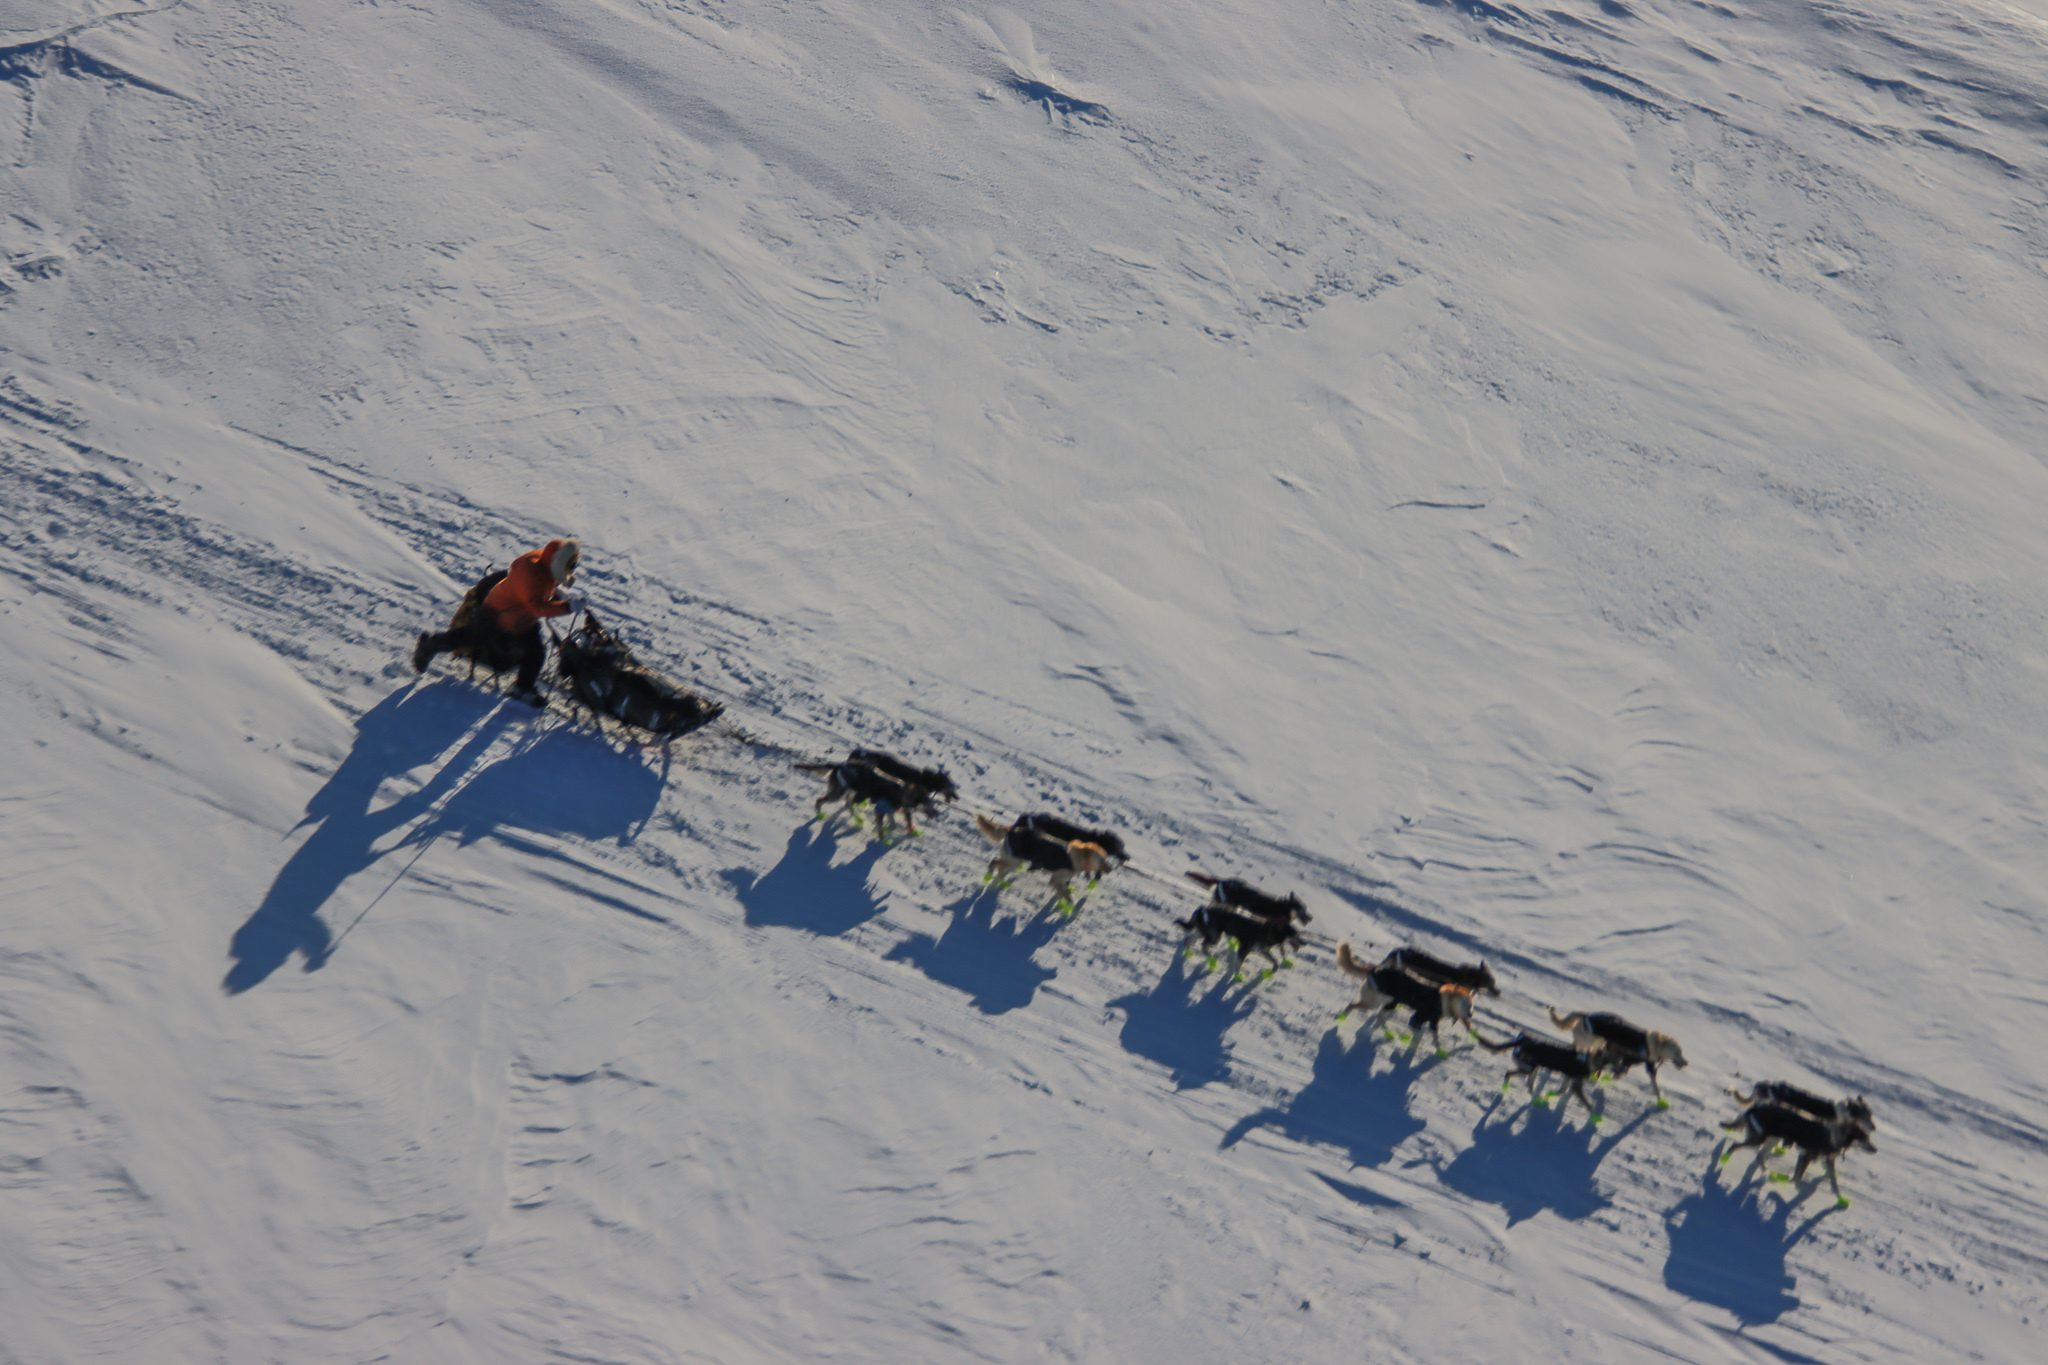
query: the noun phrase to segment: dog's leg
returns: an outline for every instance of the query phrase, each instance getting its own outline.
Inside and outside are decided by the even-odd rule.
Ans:
[[[1658,1067],[1654,1059],[1647,1063],[1647,1073],[1652,1086],[1657,1108],[1661,1110],[1668,1110],[1670,1106],[1668,1099],[1663,1096],[1658,1079]]]
[[[1836,1209],[1847,1209],[1851,1201],[1840,1191],[1836,1167],[1837,1163],[1835,1155],[1831,1153],[1825,1156],[1826,1171],[1832,1192],[1836,1198]]]
[[[1070,884],[1074,874],[1072,869],[1064,869],[1050,874],[1055,896],[1055,905],[1063,917],[1071,917],[1078,911],[1070,893]]]
[[[1761,1136],[1749,1126],[1750,1111],[1746,1110],[1734,1119],[1720,1126],[1726,1132],[1733,1133],[1739,1131],[1745,1132],[1749,1135],[1739,1142],[1729,1142],[1723,1139],[1728,1145],[1718,1158],[1718,1164],[1725,1166],[1733,1157],[1735,1153],[1743,1148],[1761,1142]]]
[[[824,807],[844,792],[836,770],[828,775],[825,790],[814,805],[814,820],[821,821],[825,820]]]

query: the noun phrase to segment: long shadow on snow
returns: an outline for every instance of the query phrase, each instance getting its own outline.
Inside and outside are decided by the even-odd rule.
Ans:
[[[233,963],[222,984],[227,993],[240,993],[262,982],[296,951],[303,955],[307,972],[323,966],[331,946],[331,934],[318,913],[344,880],[377,860],[374,841],[423,814],[459,780],[503,728],[507,717],[493,712],[490,699],[450,683],[395,693],[357,719],[357,738],[348,755],[308,803],[300,826],[317,821],[317,827],[281,868],[259,906],[233,936],[228,953]],[[468,742],[419,790],[373,812],[370,808],[383,781],[428,763],[470,730]]]
[[[1588,1123],[1567,1122],[1562,1099],[1548,1107],[1526,1106],[1524,1121],[1518,1128],[1511,1117],[1499,1122],[1490,1121],[1503,1105],[1503,1097],[1496,1096],[1473,1130],[1471,1143],[1439,1171],[1439,1182],[1472,1198],[1502,1206],[1511,1226],[1547,1209],[1568,1220],[1581,1220],[1606,1207],[1612,1201],[1595,1183],[1596,1170],[1613,1149],[1657,1111],[1647,1110],[1603,1139],[1594,1140],[1598,1130]]]
[[[722,874],[741,902],[747,924],[799,928],[824,937],[843,935],[876,917],[882,906],[871,887],[869,875],[886,846],[870,842],[858,855],[836,868],[832,863],[839,844],[820,825],[806,824],[793,830],[780,862],[763,874],[743,868],[728,869]]]
[[[345,881],[401,847],[427,844],[452,829],[467,842],[507,825],[542,831],[629,838],[659,800],[660,776],[572,731],[555,730],[462,783],[478,760],[511,723],[512,716],[496,699],[450,681],[395,692],[357,720],[357,741],[324,786],[310,799],[301,823],[318,826],[283,865],[260,904],[231,938],[224,990],[236,995],[262,982],[297,951],[309,972],[323,967],[337,942],[319,914]],[[371,808],[384,782],[433,761],[461,739],[461,745],[419,789],[376,810]],[[398,846],[379,850],[376,841],[416,820],[422,821]]]
[[[1229,1056],[1227,1030],[1252,1012],[1256,1000],[1250,988],[1231,994],[1229,977],[1217,976],[1218,987],[1197,1000],[1196,988],[1207,976],[1187,971],[1177,951],[1163,976],[1150,994],[1134,993],[1108,1002],[1107,1009],[1123,1011],[1126,1019],[1118,1041],[1127,1051],[1166,1066],[1176,1090],[1195,1089],[1225,1077]]]
[[[1767,1212],[1760,1182],[1725,1189],[1714,1167],[1709,1167],[1699,1188],[1664,1215],[1670,1249],[1663,1275],[1667,1287],[1690,1298],[1726,1309],[1746,1325],[1769,1324],[1800,1304],[1786,1260],[1790,1250],[1836,1209],[1827,1201],[1820,1211],[1794,1227],[1790,1219],[1798,1200],[1781,1199]]]
[[[1419,1064],[1412,1049],[1396,1052],[1390,1069],[1373,1071],[1375,1048],[1372,1036],[1363,1031],[1348,1047],[1334,1027],[1320,1040],[1309,1080],[1284,1106],[1268,1108],[1242,1117],[1225,1135],[1220,1145],[1229,1149],[1255,1128],[1273,1128],[1298,1141],[1329,1146],[1344,1152],[1353,1166],[1380,1166],[1390,1159],[1400,1144],[1427,1126],[1408,1111],[1407,1096],[1414,1081],[1437,1065],[1434,1058]],[[1333,1186],[1350,1195],[1352,1187]]]
[[[997,920],[998,895],[985,889],[954,903],[952,920],[937,938],[915,933],[888,953],[887,960],[908,962],[920,968],[931,980],[965,992],[977,1008],[992,1016],[1028,1005],[1040,987],[1057,973],[1035,962],[1032,955],[1054,937],[1062,921],[1048,908],[1027,921],[1008,916]]]

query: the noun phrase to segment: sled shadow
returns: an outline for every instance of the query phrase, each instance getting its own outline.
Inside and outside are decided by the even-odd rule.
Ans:
[[[463,846],[489,836],[503,836],[509,831],[558,835],[592,841],[611,839],[622,845],[631,843],[655,812],[663,790],[662,774],[632,751],[618,749],[581,728],[551,728],[484,769],[459,787],[427,823],[409,838],[415,842],[450,834]]]
[[[975,1007],[988,1014],[1000,1014],[1028,1005],[1040,987],[1056,975],[1056,969],[1039,965],[1032,956],[1055,936],[1062,921],[1052,910],[1042,910],[1030,920],[998,915],[998,895],[984,890],[955,903],[951,921],[936,939],[927,934],[914,934],[885,955],[888,960],[912,963],[933,981],[964,992]]]
[[[722,873],[742,904],[746,924],[798,928],[826,938],[846,934],[877,916],[883,907],[871,888],[869,874],[886,847],[872,842],[852,859],[836,867],[832,864],[839,845],[824,829],[808,824],[793,830],[780,862],[763,874],[739,867]]]
[[[1821,1210],[1794,1226],[1792,1213],[1805,1196],[1778,1200],[1767,1208],[1761,1183],[1724,1188],[1715,1168],[1710,1166],[1699,1187],[1664,1215],[1669,1248],[1663,1282],[1676,1293],[1729,1311],[1746,1326],[1769,1324],[1800,1304],[1786,1260],[1790,1251],[1836,1209],[1831,1200],[1823,1201]]]
[[[1251,989],[1232,992],[1229,976],[1188,972],[1178,951],[1150,994],[1133,993],[1108,1002],[1106,1009],[1122,1011],[1126,1018],[1118,1040],[1126,1051],[1166,1067],[1176,1090],[1196,1089],[1225,1077],[1230,1053],[1226,1031],[1250,1014],[1256,1003]],[[1198,999],[1198,987],[1213,979],[1217,985]]]
[[[496,700],[450,682],[396,692],[357,719],[357,737],[349,753],[308,804],[299,826],[318,825],[281,868],[258,907],[232,937],[228,952],[232,963],[222,983],[227,994],[239,994],[262,982],[297,951],[309,972],[323,966],[333,941],[319,914],[344,881],[380,859],[376,841],[429,811],[466,773],[509,722]],[[433,761],[466,735],[467,739],[422,788],[377,810],[371,809],[382,783]]]
[[[1347,1047],[1339,1031],[1332,1027],[1320,1040],[1308,1082],[1283,1106],[1272,1107],[1244,1116],[1226,1133],[1220,1145],[1227,1150],[1258,1128],[1271,1128],[1299,1142],[1330,1147],[1343,1152],[1352,1166],[1378,1167],[1389,1161],[1401,1143],[1425,1128],[1425,1123],[1408,1111],[1408,1093],[1415,1081],[1438,1064],[1433,1056],[1419,1063],[1412,1050],[1394,1050],[1391,1067],[1374,1071],[1375,1039],[1362,1031]]]
[[[1545,1107],[1523,1106],[1519,1125],[1514,1115],[1496,1120],[1495,1115],[1512,1102],[1498,1095],[1473,1129],[1471,1143],[1439,1171],[1439,1182],[1474,1199],[1502,1206],[1510,1226],[1547,1210],[1568,1221],[1579,1221],[1607,1207],[1612,1201],[1596,1184],[1597,1169],[1607,1156],[1656,1111],[1647,1109],[1603,1138],[1574,1102],[1572,1114],[1566,1116],[1562,1098]]]

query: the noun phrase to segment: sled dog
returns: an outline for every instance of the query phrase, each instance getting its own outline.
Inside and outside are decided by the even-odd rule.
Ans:
[[[1668,1064],[1683,1070],[1688,1064],[1678,1041],[1667,1034],[1641,1028],[1614,1014],[1579,1012],[1561,1015],[1553,1006],[1547,1011],[1554,1025],[1571,1031],[1575,1047],[1590,1052],[1596,1043],[1605,1045],[1607,1061],[1618,1077],[1636,1065],[1644,1064],[1657,1100],[1664,1101],[1657,1077],[1658,1067]]]
[[[978,830],[998,851],[988,866],[987,879],[1004,884],[1022,867],[1049,873],[1062,906],[1072,905],[1069,885],[1076,874],[1097,878],[1115,867],[1110,855],[1099,845],[1081,839],[1060,840],[1041,833],[1023,832],[977,813],[974,819]]]
[[[1515,1067],[1506,1074],[1503,1082],[1526,1076],[1532,1094],[1536,1092],[1539,1077],[1547,1071],[1566,1081],[1565,1089],[1591,1112],[1597,1113],[1583,1086],[1602,1062],[1600,1053],[1582,1051],[1570,1045],[1525,1032],[1511,1040],[1495,1043],[1480,1039],[1481,1046],[1493,1051],[1511,1051]]]
[[[1266,919],[1282,923],[1298,920],[1307,924],[1312,918],[1298,893],[1277,897],[1264,892],[1239,879],[1222,879],[1197,872],[1187,872],[1186,876],[1197,884],[1210,888],[1212,894],[1206,905],[1241,911]]]
[[[1385,966],[1369,967],[1352,953],[1348,942],[1340,943],[1336,958],[1341,971],[1363,980],[1357,1000],[1342,1013],[1348,1015],[1353,1008],[1369,1011],[1368,1028],[1379,1017],[1399,1006],[1410,1010],[1409,1028],[1419,1036],[1422,1027],[1427,1026],[1436,1045],[1441,1049],[1440,1024],[1447,1016],[1468,1029],[1472,1028],[1472,991],[1464,986],[1425,980],[1402,970]]]

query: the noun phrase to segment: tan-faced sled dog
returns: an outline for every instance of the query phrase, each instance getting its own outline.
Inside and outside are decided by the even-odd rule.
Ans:
[[[1561,1014],[1553,1007],[1548,1007],[1549,1017],[1556,1026],[1571,1031],[1575,1048],[1585,1052],[1597,1052],[1604,1044],[1607,1064],[1618,1078],[1636,1064],[1644,1064],[1659,1107],[1668,1107],[1657,1080],[1658,1067],[1668,1064],[1684,1070],[1688,1063],[1678,1042],[1668,1034],[1641,1028],[1613,1013],[1581,1012]]]
[[[990,863],[984,880],[1003,887],[1017,871],[1025,868],[1049,873],[1061,908],[1070,912],[1074,906],[1070,893],[1070,883],[1077,874],[1096,879],[1115,868],[1115,861],[1100,845],[1083,840],[1061,840],[1026,829],[1007,827],[977,812],[974,820],[981,834],[999,850]]]
[[[1428,981],[1395,967],[1370,966],[1351,952],[1348,942],[1340,942],[1337,954],[1338,967],[1348,975],[1363,979],[1357,1000],[1338,1015],[1340,1021],[1356,1008],[1368,1011],[1367,1027],[1381,1014],[1399,1007],[1410,1010],[1409,1029],[1417,1036],[1426,1024],[1439,1051],[1442,1047],[1438,1026],[1448,1017],[1468,1030],[1472,1030],[1472,989],[1462,986]]]

